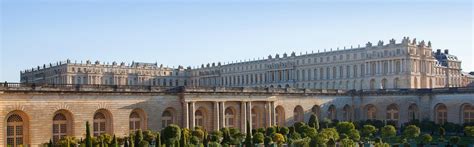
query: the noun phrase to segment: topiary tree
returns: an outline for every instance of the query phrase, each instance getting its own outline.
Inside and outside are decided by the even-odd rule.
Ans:
[[[149,147],[149,142],[145,140],[141,140],[143,141],[140,141],[139,146],[140,147]]]
[[[450,143],[456,145],[460,142],[461,138],[458,136],[452,136],[449,140]]]
[[[111,145],[109,146],[114,147],[118,147],[119,145],[119,144],[115,135],[114,134],[112,141],[111,140]],[[69,146],[68,145],[68,147],[69,147]]]
[[[252,134],[250,127],[249,121],[247,121],[246,124],[246,134],[245,143],[246,147],[253,147]]]
[[[271,136],[275,134],[276,132],[276,128],[272,127],[268,127],[267,129],[266,127],[265,135],[267,136]]]
[[[396,130],[394,126],[390,125],[387,125],[381,128],[381,135],[384,140],[387,140],[395,136],[396,136]]]
[[[160,132],[157,132],[156,135],[155,142],[155,146],[157,147],[161,147],[162,143],[161,142],[161,136]]]
[[[432,136],[429,134],[423,134],[421,137],[421,143],[424,144],[429,144],[432,140]]]
[[[440,127],[438,132],[441,138],[442,137],[443,138],[445,136],[446,132],[446,130],[442,127]]]
[[[264,139],[264,143],[265,147],[270,147],[270,143],[271,145],[273,142],[272,138],[270,136],[266,136]]]
[[[408,139],[411,140],[409,139],[414,139],[420,135],[420,128],[416,127],[418,126],[412,125],[410,125],[406,127],[403,131],[403,137]]]
[[[338,133],[343,134],[349,134],[350,131],[355,129],[355,127],[353,123],[349,122],[338,122],[336,126],[336,128],[338,132]]]
[[[163,129],[163,137],[167,147],[175,146],[175,145],[179,143],[179,141],[181,134],[181,130],[179,126],[172,124]]]
[[[464,131],[467,136],[474,137],[474,126],[466,126],[464,129]]]
[[[88,121],[86,121],[86,137],[85,141],[86,147],[92,147],[92,141],[91,139],[92,137],[90,133],[90,126]]]
[[[145,130],[147,131],[143,131],[143,140],[149,141],[147,142],[149,143],[153,142],[156,137],[156,134],[149,130]]]
[[[283,134],[277,133],[275,133],[273,137],[273,141],[276,143],[277,143],[278,146],[281,147],[282,145],[285,141],[285,136],[284,138]]]
[[[134,138],[134,145],[135,147],[139,147],[140,143],[143,139],[143,133],[141,129],[137,129],[139,130],[136,130]]]
[[[259,144],[264,143],[264,139],[265,137],[263,133],[259,132],[258,131],[255,135],[254,133],[252,140],[253,138],[253,143],[255,144]]]
[[[364,138],[368,138],[368,139],[372,138],[372,137],[378,130],[375,126],[371,125],[364,125],[362,129],[362,135]]]
[[[308,120],[308,125],[311,127],[316,128],[314,129],[319,130],[319,121],[318,117],[314,114],[313,113],[310,117],[309,122]]]
[[[302,127],[306,126],[307,125],[303,122],[298,122],[294,123],[293,127],[294,125],[294,130],[299,133],[301,134],[302,132]]]

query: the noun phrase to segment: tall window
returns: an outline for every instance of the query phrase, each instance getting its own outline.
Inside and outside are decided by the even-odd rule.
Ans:
[[[102,112],[98,112],[94,115],[93,126],[93,130],[94,136],[99,136],[106,133],[106,126],[107,122],[106,117]]]
[[[63,138],[67,135],[67,120],[65,115],[61,113],[57,113],[53,118],[53,142],[56,142]]]
[[[296,108],[295,106],[294,113],[294,121],[297,122],[303,122],[304,120],[304,111],[302,107],[301,106],[297,106]]]
[[[336,113],[336,107],[333,105],[331,105],[328,109],[328,118],[331,120],[337,119],[336,116],[337,116]]]
[[[141,120],[140,115],[136,112],[135,111],[131,113],[130,116],[130,121],[129,125],[130,131],[135,131],[139,129],[141,129]]]
[[[387,79],[382,79],[381,84],[381,89],[387,89]]]
[[[195,122],[196,126],[204,126],[204,116],[201,110],[197,110],[195,113]]]
[[[374,105],[368,105],[366,109],[367,109],[367,119],[376,119],[376,109]]]
[[[317,116],[319,119],[320,115],[320,107],[318,105],[314,105],[311,110],[311,112]]]
[[[376,85],[375,86],[375,81],[376,80],[372,79],[370,81],[370,89],[373,90],[374,90]]]
[[[466,123],[470,123],[474,122],[474,107],[471,105],[465,105],[463,108],[462,113],[463,111],[463,122]]]
[[[231,108],[227,108],[225,111],[225,126],[228,127],[235,127],[235,116],[234,112]]]
[[[276,122],[277,126],[284,126],[285,124],[285,119],[284,108],[282,106],[278,106],[275,108],[276,112],[275,114]]]
[[[387,107],[386,118],[387,120],[395,122],[395,124],[398,124],[399,116],[399,112],[398,108],[396,104],[392,104]]]
[[[435,112],[436,116],[436,123],[441,124],[445,124],[443,123],[447,122],[447,109],[446,105],[442,104],[438,104],[436,107],[436,114]]]
[[[352,116],[351,118],[352,114],[352,110],[350,106],[349,105],[345,105],[343,108],[343,120],[347,121],[351,120]]]
[[[16,146],[24,144],[24,139],[25,130],[23,118],[19,115],[18,114],[14,114],[10,116],[9,116],[7,120],[7,136],[6,134],[7,140],[7,145]]]
[[[260,118],[261,118],[260,116],[259,109],[254,107],[254,109],[253,107],[251,111],[252,123],[252,127],[253,129],[257,129],[257,128],[261,127],[260,124]]]
[[[162,120],[162,128],[164,128],[174,123],[173,120],[174,120],[173,117],[172,113],[168,110],[167,110],[163,112],[161,120]]]
[[[409,120],[418,119],[418,108],[416,104],[411,104],[408,109],[409,109],[408,112],[408,114]]]

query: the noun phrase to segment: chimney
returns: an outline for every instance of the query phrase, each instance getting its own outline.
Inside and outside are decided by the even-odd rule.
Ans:
[[[444,54],[449,54],[449,50],[447,49],[445,49],[444,52]]]

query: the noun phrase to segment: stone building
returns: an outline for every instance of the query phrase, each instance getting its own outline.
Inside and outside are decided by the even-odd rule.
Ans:
[[[65,136],[85,137],[85,125],[86,121],[90,122],[92,132],[95,136],[106,133],[124,137],[131,131],[138,129],[160,130],[170,124],[176,124],[182,127],[192,128],[196,126],[201,126],[208,130],[216,130],[223,127],[234,127],[246,131],[245,121],[251,122],[251,129],[272,126],[289,126],[296,122],[303,121],[307,122],[311,114],[316,114],[322,119],[326,118],[344,121],[354,121],[372,119],[392,121],[399,125],[412,119],[431,120],[439,124],[450,122],[460,124],[474,122],[474,88],[451,88],[424,90],[384,90],[352,91],[311,89],[239,87],[229,88],[203,88],[148,86],[82,85],[64,85],[14,84],[9,83],[0,85],[0,131],[0,147],[9,144],[28,144],[36,147],[51,140],[55,141]]]
[[[78,63],[69,61],[40,66],[21,72],[21,83],[77,84],[137,85],[164,86],[228,87],[286,87],[328,89],[390,89],[423,88],[458,87],[466,86],[462,83],[461,62],[456,56],[450,54],[447,49],[443,52],[439,49],[434,53],[430,42],[411,40],[405,37],[398,43],[392,38],[387,45],[381,40],[374,46],[370,41],[363,47],[338,49],[314,53],[297,55],[295,53],[270,56],[266,59],[226,64],[214,63],[202,64],[200,68],[169,68],[148,63],[134,63],[126,66],[124,62],[119,65],[115,62],[111,64],[100,64],[99,60],[92,64],[89,60],[84,63]]]

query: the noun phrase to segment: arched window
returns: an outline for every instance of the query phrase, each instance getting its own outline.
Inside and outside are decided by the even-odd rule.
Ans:
[[[57,142],[58,141],[66,136],[67,136],[68,128],[68,124],[67,119],[65,115],[61,113],[57,113],[53,118],[53,142]]]
[[[7,129],[6,133],[7,146],[17,146],[27,144],[26,139],[28,131],[28,128],[26,127],[24,119],[20,115],[15,113],[15,114],[10,115],[7,119]]]
[[[235,127],[235,114],[233,109],[229,107],[229,109],[228,107],[225,111],[225,126],[228,127]]]
[[[374,105],[370,104],[366,106],[366,111],[367,113],[366,112],[367,119],[376,119],[376,107]]]
[[[468,104],[464,105],[464,106],[462,110],[463,122],[464,123],[470,123],[474,122],[474,107],[472,105]]]
[[[435,113],[436,123],[441,124],[445,124],[443,123],[447,122],[447,109],[446,105],[442,104],[437,104],[439,105],[436,105],[435,109]]]
[[[337,119],[336,111],[336,107],[334,105],[330,105],[330,107],[328,109],[328,117],[330,120],[334,120]]]
[[[111,118],[109,114],[106,110],[99,110],[94,114],[93,121],[93,132],[94,136],[99,136],[106,133],[111,134],[112,130],[113,126],[112,128]]]
[[[314,105],[311,109],[311,112],[317,116],[319,119],[320,117],[320,107],[318,105]]]
[[[387,107],[386,118],[388,121],[392,121],[396,124],[398,124],[399,116],[399,110],[397,105],[396,104],[392,104]]]
[[[168,110],[165,110],[162,114],[161,123],[162,121],[162,128],[164,128],[174,123],[174,117],[172,111]]]
[[[208,129],[206,123],[207,123],[206,120],[206,113],[203,111],[205,110],[199,109],[195,112],[195,122],[196,126],[200,126],[206,129]]]
[[[130,121],[129,125],[130,131],[135,131],[139,129],[141,129],[141,120],[140,116],[137,112],[133,111],[130,115]]]
[[[262,120],[261,112],[263,111],[260,111],[260,109],[256,107],[253,107],[251,110],[252,124],[252,128],[255,129],[262,127],[261,122],[262,122],[261,118]]]
[[[399,78],[395,78],[393,83],[393,87],[396,89],[399,88]]]
[[[411,104],[408,109],[408,114],[409,120],[419,119],[418,118],[418,108],[416,104]]]
[[[346,104],[343,108],[343,119],[344,121],[348,121],[352,120],[352,110],[351,106],[347,105]]]
[[[294,109],[294,122],[303,122],[304,120],[304,111],[302,107],[298,105],[298,107],[297,105]]]
[[[381,84],[381,89],[387,89],[387,79],[382,79]]]
[[[276,113],[275,114],[276,122],[277,126],[285,126],[285,117],[284,108],[281,106],[277,106],[275,109]]]
[[[370,90],[374,90],[375,88],[375,81],[376,80],[372,79],[370,81]]]

